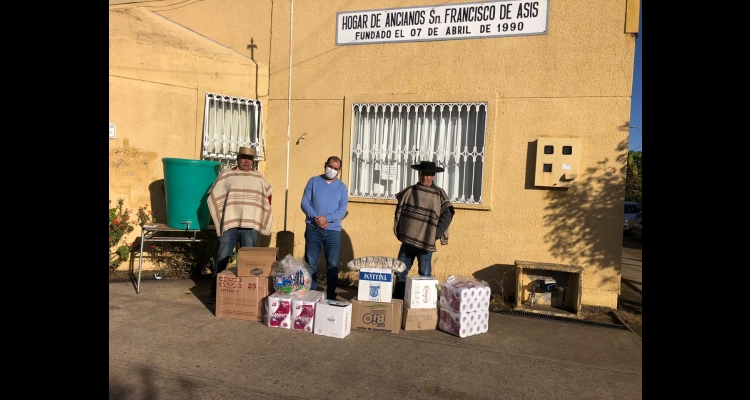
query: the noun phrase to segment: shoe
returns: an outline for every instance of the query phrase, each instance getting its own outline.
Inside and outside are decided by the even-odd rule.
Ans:
[[[207,304],[215,304],[216,300],[216,294],[215,292],[211,292],[205,302]]]

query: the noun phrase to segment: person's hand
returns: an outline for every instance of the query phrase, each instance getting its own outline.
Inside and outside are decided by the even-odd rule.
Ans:
[[[328,227],[328,223],[326,217],[324,216],[316,216],[315,219],[315,221],[318,226],[319,227],[324,229]]]

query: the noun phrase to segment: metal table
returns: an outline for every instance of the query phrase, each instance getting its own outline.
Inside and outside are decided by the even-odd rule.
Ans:
[[[208,239],[197,238],[198,232],[216,232],[214,225],[210,225],[203,229],[193,230],[189,229],[189,223],[185,229],[170,228],[165,224],[157,223],[155,224],[146,224],[142,225],[138,275],[136,287],[136,293],[140,294],[140,286],[142,267],[144,243],[149,242],[204,242],[209,240],[216,241],[216,237]],[[184,234],[186,236],[158,236],[168,232],[176,232]]]

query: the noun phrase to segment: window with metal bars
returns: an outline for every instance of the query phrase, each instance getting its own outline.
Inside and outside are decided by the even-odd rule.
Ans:
[[[419,172],[409,167],[422,161],[433,161],[437,166],[444,167],[444,171],[435,175],[434,183],[445,190],[452,203],[482,204],[482,183],[485,149],[487,103],[391,103],[387,104],[353,104],[353,113],[351,135],[349,192],[351,197],[382,199],[395,199],[396,193],[417,182]]]
[[[243,98],[212,93],[206,93],[204,116],[202,155],[203,160],[219,161],[223,168],[234,166],[239,147],[250,147],[256,149],[255,166],[257,169],[257,162],[265,159],[265,141],[263,135],[262,112],[260,100]]]

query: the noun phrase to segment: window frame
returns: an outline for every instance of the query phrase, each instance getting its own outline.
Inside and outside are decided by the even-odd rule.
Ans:
[[[355,118],[353,105],[358,104],[403,104],[424,104],[431,105],[435,104],[456,105],[479,104],[483,105],[484,121],[483,165],[481,169],[481,195],[480,203],[451,202],[455,208],[483,210],[492,210],[492,189],[491,185],[494,165],[493,154],[493,144],[496,126],[495,121],[495,112],[498,101],[497,93],[484,93],[480,95],[462,94],[444,94],[433,96],[428,99],[418,95],[354,95],[345,97],[344,125],[350,128],[343,133],[343,155],[347,161],[342,176],[349,187],[353,180],[352,147],[354,131]],[[350,188],[350,202],[359,203],[396,204],[395,198],[387,198],[361,197],[351,194],[355,191]],[[401,189],[388,192],[394,194],[403,189],[416,183],[416,178],[404,183]],[[415,177],[417,171],[413,171]]]
[[[219,161],[224,169],[233,167],[236,163],[236,157],[239,147],[250,147],[256,149],[256,155],[254,159],[254,168],[258,169],[258,162],[266,160],[264,121],[264,107],[261,101],[257,99],[228,95],[206,91],[204,99],[204,113],[200,154],[202,160]],[[225,133],[222,139],[218,139],[216,134],[218,121],[217,114],[219,109],[226,117],[229,113],[229,121],[222,121],[222,132],[227,131],[227,125],[230,132],[228,140]],[[210,151],[210,145],[216,146],[224,143],[228,146],[227,151]],[[224,106],[231,105],[229,109],[221,109],[217,105],[219,100]],[[244,130],[248,131],[246,136]]]

